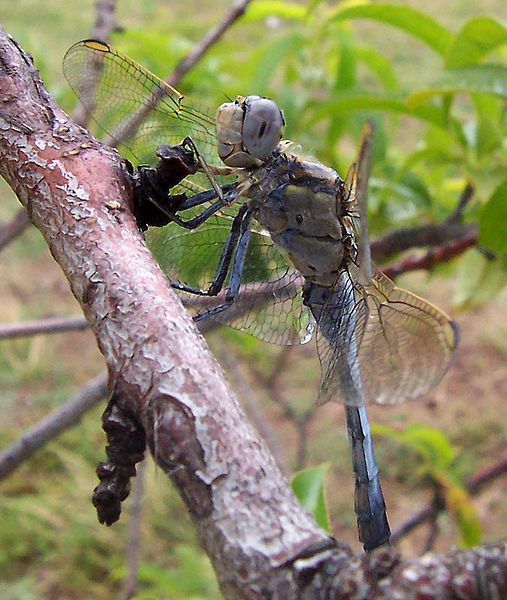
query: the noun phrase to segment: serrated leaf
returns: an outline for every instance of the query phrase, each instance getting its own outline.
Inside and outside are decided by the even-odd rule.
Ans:
[[[495,190],[482,210],[479,225],[479,242],[493,252],[507,264],[506,257],[507,259],[507,178]]]
[[[375,3],[351,1],[341,3],[328,19],[329,21],[357,18],[373,20],[393,26],[422,41],[440,55],[444,55],[453,40],[451,32],[427,14],[411,7],[398,4],[384,3]]]
[[[507,43],[507,28],[500,22],[490,17],[482,16],[472,18],[465,23],[455,37],[448,50],[445,63],[446,68],[452,68],[468,66],[478,62],[482,57],[501,45]]]
[[[407,101],[408,107],[415,108],[420,104],[433,96],[449,94],[454,94],[459,92],[478,93],[485,93],[494,95],[503,98],[507,98],[507,68],[501,65],[485,64],[487,65],[476,65],[448,70],[443,73],[435,82],[424,88],[417,90],[410,95]]]
[[[320,527],[327,531],[330,531],[329,518],[325,500],[324,489],[324,484],[326,472],[328,468],[327,463],[319,466],[305,469],[295,474],[292,480],[291,484],[293,491],[303,507],[311,513]]]
[[[275,16],[289,20],[305,20],[309,13],[307,8],[301,4],[272,0],[257,0],[248,5],[244,18],[246,20],[257,20],[264,19],[271,16]]]

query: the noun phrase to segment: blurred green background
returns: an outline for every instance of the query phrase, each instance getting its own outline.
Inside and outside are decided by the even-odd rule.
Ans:
[[[480,243],[497,256],[493,261],[474,248],[429,273],[407,274],[400,283],[456,315],[462,330],[462,344],[454,366],[434,394],[424,401],[391,408],[371,407],[377,435],[376,445],[392,526],[400,524],[428,499],[437,483],[445,493],[452,509],[438,520],[437,550],[495,540],[507,534],[507,483],[500,479],[472,500],[464,491],[463,479],[499,458],[507,440],[507,426],[503,418],[507,388],[506,256],[507,156],[506,150],[507,44],[507,5],[504,0],[413,0],[409,2],[252,2],[246,16],[232,27],[179,84],[180,90],[214,109],[228,96],[255,93],[273,97],[285,111],[288,137],[344,175],[357,149],[360,131],[367,116],[376,118],[377,134],[368,221],[372,235],[400,227],[442,221],[453,210],[467,182],[476,190],[464,220],[480,224]],[[99,407],[0,483],[0,599],[16,600],[120,597],[126,573],[127,527],[131,498],[126,501],[121,521],[110,529],[99,525],[89,497],[96,483],[95,464],[104,457]],[[300,414],[313,405],[320,371],[313,345],[285,350],[226,329],[208,338],[218,357],[228,356],[225,367],[248,411],[263,430],[287,476],[297,468],[327,462],[326,493],[331,528],[337,538],[358,547],[353,509],[353,488],[342,408],[336,405],[319,408],[308,423],[304,462],[295,426],[284,417],[283,402],[289,402]],[[0,341],[0,445],[4,449],[28,427],[60,404],[104,367],[91,333],[83,332]],[[142,505],[139,598],[220,599],[210,565],[200,549],[180,498],[148,459]],[[120,30],[111,35],[111,43],[163,78],[228,9],[229,2],[120,0],[115,15]],[[0,22],[32,56],[49,91],[70,114],[76,101],[62,76],[61,61],[68,46],[91,35],[96,14],[92,0],[79,2],[22,0],[12,3],[0,0]],[[78,313],[79,308],[39,234],[32,227],[3,252],[0,302],[3,323]],[[424,527],[400,542],[402,553],[415,556],[424,547],[428,534]],[[5,184],[1,184],[0,218],[5,222],[19,210],[19,203]]]

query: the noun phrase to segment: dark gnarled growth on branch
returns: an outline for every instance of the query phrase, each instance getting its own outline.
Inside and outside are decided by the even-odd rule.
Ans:
[[[130,213],[131,183],[121,158],[71,122],[46,93],[31,60],[11,38],[0,32],[0,170],[47,241],[53,256],[62,268],[105,357],[115,389],[117,405],[141,425],[156,462],[177,487],[195,523],[201,543],[212,560],[225,598],[318,599],[469,598],[507,598],[507,543],[401,562],[389,550],[360,558],[324,533],[299,505],[264,444],[247,421],[219,367],[147,249]]]

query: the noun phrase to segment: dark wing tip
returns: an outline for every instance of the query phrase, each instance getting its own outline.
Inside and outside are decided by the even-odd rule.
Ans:
[[[79,42],[74,45],[83,45],[91,49],[96,50],[102,52],[111,52],[111,47],[107,43],[100,40],[89,38],[91,39],[86,39]]]

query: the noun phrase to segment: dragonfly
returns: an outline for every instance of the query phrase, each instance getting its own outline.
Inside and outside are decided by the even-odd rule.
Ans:
[[[193,314],[194,320],[212,319],[272,343],[287,344],[306,343],[315,336],[321,369],[318,404],[333,401],[344,403],[355,478],[355,504],[359,538],[367,552],[390,542],[390,530],[366,410],[368,403],[392,404],[427,394],[441,379],[451,363],[458,344],[458,326],[447,314],[422,298],[396,286],[370,261],[365,212],[372,151],[373,127],[367,124],[358,156],[344,181],[333,169],[312,158],[305,157],[293,143],[282,139],[285,125],[282,112],[273,100],[257,96],[240,96],[221,105],[215,116],[200,104],[188,99],[131,59],[98,40],[84,40],[69,48],[63,63],[65,76],[91,115],[116,146],[139,165],[153,157],[155,147],[160,160],[176,151],[177,175],[160,178],[156,168],[139,169],[137,179],[142,200],[161,212],[152,224],[165,226],[147,229],[146,238],[174,288],[185,297],[198,298]]]

